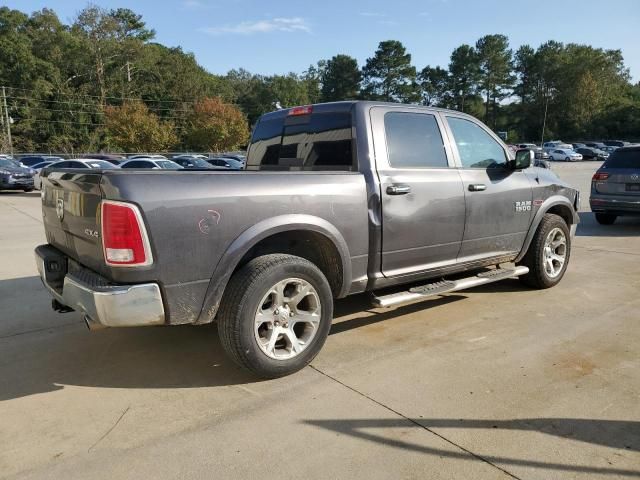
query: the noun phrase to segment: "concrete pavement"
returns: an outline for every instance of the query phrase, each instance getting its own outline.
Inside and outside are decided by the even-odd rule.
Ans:
[[[596,163],[553,164],[557,173],[583,189],[583,213],[568,272],[559,286],[545,291],[527,290],[516,279],[391,310],[371,310],[364,295],[337,302],[337,317],[326,346],[310,367],[295,375],[272,381],[257,381],[234,366],[221,351],[214,326],[88,331],[78,314],[55,314],[49,307],[50,300],[37,278],[31,250],[44,241],[37,194],[0,193],[0,478],[349,478],[353,479],[420,478],[481,479],[640,478],[640,296],[640,219],[623,219],[609,228],[597,225],[588,210],[588,184]]]

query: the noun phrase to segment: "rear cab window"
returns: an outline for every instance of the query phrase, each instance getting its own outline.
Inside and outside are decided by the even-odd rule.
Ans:
[[[247,158],[246,170],[313,171],[356,171],[353,149],[352,119],[350,111],[328,112],[313,112],[300,115],[285,115],[264,118],[256,124]]]

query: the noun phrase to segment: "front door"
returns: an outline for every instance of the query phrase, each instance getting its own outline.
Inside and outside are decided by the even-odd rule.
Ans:
[[[465,197],[466,210],[465,229],[458,260],[459,263],[493,257],[513,255],[520,252],[531,221],[533,194],[531,180],[524,171],[514,171],[508,167],[509,156],[505,148],[495,135],[482,125],[466,117],[447,114],[448,131],[456,150]]]
[[[465,199],[461,178],[454,164],[450,148],[443,140],[441,118],[434,112],[403,107],[373,107],[371,111],[376,166],[381,186],[382,210],[382,272],[387,277],[412,274],[455,264],[463,234],[465,214]]]

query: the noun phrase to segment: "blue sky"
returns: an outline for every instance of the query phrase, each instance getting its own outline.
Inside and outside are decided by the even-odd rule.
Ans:
[[[338,53],[353,55],[361,64],[374,52],[380,40],[395,39],[402,41],[412,55],[414,63],[419,69],[428,64],[446,66],[452,49],[463,43],[473,43],[485,33],[502,33],[508,36],[514,49],[527,42],[535,47],[547,40],[583,43],[609,49],[621,49],[635,82],[640,81],[640,0],[528,0],[370,0],[366,1],[332,0],[138,0],[134,2],[94,0],[95,4],[109,8],[126,6],[143,15],[148,25],[156,30],[158,42],[171,46],[180,46],[186,51],[193,52],[200,64],[213,73],[224,73],[232,68],[243,67],[253,72],[267,74],[304,71],[310,64]],[[45,7],[53,8],[64,22],[70,22],[78,11],[88,4],[84,0],[5,0],[2,4],[28,12]]]

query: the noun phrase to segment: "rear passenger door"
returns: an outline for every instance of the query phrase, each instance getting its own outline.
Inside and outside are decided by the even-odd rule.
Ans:
[[[407,275],[440,268],[455,264],[463,235],[465,216],[465,199],[461,178],[455,167],[449,145],[443,140],[441,120],[437,114],[428,110],[399,107],[375,107],[370,110],[373,133],[376,167],[381,185],[382,211],[382,271],[385,276]]]
[[[514,171],[508,167],[509,156],[504,146],[489,129],[465,116],[446,114],[449,135],[460,167],[459,171],[464,189],[466,211],[464,235],[458,259],[459,264],[489,258],[507,256],[520,252],[531,221],[533,193],[531,180],[525,171]]]

